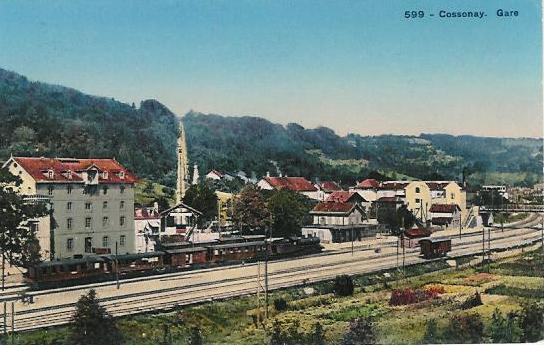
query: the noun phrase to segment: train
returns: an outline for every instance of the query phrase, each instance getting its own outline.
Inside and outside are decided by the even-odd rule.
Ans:
[[[34,289],[40,289],[69,286],[115,280],[117,278],[124,279],[166,273],[240,263],[253,262],[267,258],[272,260],[282,258],[313,254],[321,252],[322,248],[319,237],[294,237],[265,239],[264,235],[252,235],[248,236],[235,236],[223,237],[213,241],[195,243],[183,241],[157,244],[155,251],[151,252],[118,255],[106,254],[43,262],[29,268],[25,275],[25,281]]]
[[[445,256],[451,251],[451,239],[441,239],[426,238],[419,240],[420,250],[420,254],[423,258],[427,259],[431,259],[440,257]]]

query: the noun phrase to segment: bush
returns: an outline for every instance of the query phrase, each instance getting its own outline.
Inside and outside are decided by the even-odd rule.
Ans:
[[[358,318],[350,322],[348,331],[344,336],[341,345],[370,345],[376,343],[376,337],[375,333],[374,324],[372,320],[368,318]]]
[[[437,326],[437,323],[435,319],[432,319],[426,322],[426,329],[423,340],[421,341],[425,344],[435,344],[439,342],[439,338]]]
[[[389,304],[393,306],[405,305],[409,304],[418,303],[429,299],[438,298],[440,294],[445,292],[444,288],[438,285],[434,285],[423,289],[416,289],[416,290],[409,288],[401,289],[397,289],[392,291],[390,300]]]
[[[445,338],[451,343],[481,343],[484,331],[484,325],[479,315],[475,313],[473,314],[454,316],[450,321],[445,333]]]
[[[287,309],[287,302],[285,299],[281,298],[278,298],[273,301],[274,305],[274,308],[278,311],[283,311]]]
[[[353,295],[354,289],[353,278],[347,275],[342,275],[340,276],[336,276],[334,286],[334,293],[338,296],[349,296]]]
[[[469,309],[473,308],[477,306],[483,305],[481,298],[481,297],[478,291],[476,291],[476,293],[472,296],[467,299],[461,306],[462,309]]]
[[[495,309],[490,326],[489,331],[491,338],[494,343],[515,343],[520,342],[523,333],[519,325],[519,320],[518,316],[514,313],[509,313],[505,319],[502,314],[498,309]]]

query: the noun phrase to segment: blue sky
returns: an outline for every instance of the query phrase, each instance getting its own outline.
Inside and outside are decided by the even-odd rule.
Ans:
[[[32,79],[74,87],[87,93],[111,97],[130,103],[154,97],[180,115],[190,110],[229,115],[258,115],[279,123],[297,122],[307,127],[325,125],[343,134],[351,132],[369,135],[386,133],[409,134],[437,132],[494,136],[542,136],[542,65],[541,8],[538,0],[499,1],[364,1],[250,0],[176,1],[42,1],[0,0],[0,67],[15,71]],[[439,19],[438,10],[474,10],[487,12],[485,19]],[[403,11],[412,9],[435,13],[435,17],[413,20],[403,19]],[[500,8],[520,11],[518,18],[496,18],[495,11]]]

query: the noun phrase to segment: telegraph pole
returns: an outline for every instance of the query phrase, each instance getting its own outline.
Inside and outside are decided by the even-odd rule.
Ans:
[[[7,344],[7,303],[5,300],[3,303],[3,313],[4,311],[3,318],[3,343],[6,344]]]
[[[11,345],[15,345],[15,311],[14,302],[12,302],[11,305]]]
[[[353,257],[354,254],[354,245],[353,230],[353,226],[351,229],[351,253]]]
[[[119,275],[119,271],[118,252],[118,241],[116,241],[115,250],[115,262],[116,286],[118,290],[120,287]]]

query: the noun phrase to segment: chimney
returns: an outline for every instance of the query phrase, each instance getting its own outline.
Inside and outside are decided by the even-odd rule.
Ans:
[[[159,213],[159,207],[158,202],[154,202],[153,207],[154,211],[158,213]]]
[[[266,177],[270,177],[270,173],[268,170],[266,173]]]

